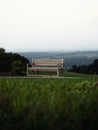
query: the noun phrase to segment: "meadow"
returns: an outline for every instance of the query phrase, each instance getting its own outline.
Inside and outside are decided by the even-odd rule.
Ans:
[[[74,78],[29,78],[23,77],[25,78],[11,77],[1,77],[0,80],[0,130],[8,130],[12,129],[17,130],[42,130],[40,129],[49,130],[97,130],[98,128],[98,76],[94,75],[86,75],[71,73],[66,72],[65,76],[70,76]]]

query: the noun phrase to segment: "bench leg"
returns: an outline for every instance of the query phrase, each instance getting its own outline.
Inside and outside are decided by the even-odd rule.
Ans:
[[[57,77],[59,77],[59,67],[57,70]]]
[[[64,76],[64,70],[63,67],[60,71],[61,75]]]
[[[27,77],[28,75],[28,63],[27,65]]]

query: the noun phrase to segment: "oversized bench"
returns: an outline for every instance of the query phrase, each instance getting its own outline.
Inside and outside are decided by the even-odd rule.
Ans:
[[[60,73],[60,71],[63,75],[64,66],[64,62],[63,58],[59,59],[44,58],[39,58],[41,59],[32,59],[32,65],[31,66],[27,65],[27,76],[29,76],[29,71],[35,72],[44,71],[49,71],[54,72],[54,70],[57,74],[58,77]]]

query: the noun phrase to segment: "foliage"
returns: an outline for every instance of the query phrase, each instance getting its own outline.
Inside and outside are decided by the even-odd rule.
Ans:
[[[0,48],[0,53],[5,53],[5,49],[4,48]]]
[[[72,79],[55,79],[49,78],[51,79],[43,79],[21,78],[0,78],[0,129],[5,130],[11,130],[9,129],[19,130],[23,129],[24,130],[40,130],[42,129],[49,130],[97,130],[98,128],[97,120],[98,118],[98,88],[97,77],[92,78],[89,76],[90,77],[85,77],[85,79],[76,78]]]
[[[75,65],[71,65],[73,66],[67,71],[80,73],[89,74],[98,74],[98,59],[95,59],[93,63],[88,65],[77,65],[79,66]]]
[[[98,59],[95,59],[93,65],[94,63],[94,71],[97,75],[98,73]]]
[[[0,73],[10,73],[8,72],[13,73],[13,69],[14,65],[13,66],[14,62],[18,62],[21,61],[22,66],[21,71],[23,71],[21,72],[26,71],[26,64],[29,63],[28,59],[23,56],[18,55],[20,54],[14,53],[7,53],[4,51],[3,50],[1,47],[0,52]],[[4,53],[1,53],[2,52]],[[15,71],[15,68],[14,69]]]
[[[22,62],[19,60],[15,61],[12,62],[12,67],[13,73],[18,74],[22,73]]]

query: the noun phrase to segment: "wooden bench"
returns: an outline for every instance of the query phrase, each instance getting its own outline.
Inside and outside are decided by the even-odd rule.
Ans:
[[[27,76],[29,76],[29,70],[34,71],[32,72],[46,71],[51,71],[51,72],[55,71],[57,74],[58,77],[61,71],[63,75],[64,66],[64,62],[63,58],[59,59],[54,59],[46,58],[42,58],[40,59],[32,59],[32,65],[31,66],[27,65]]]

